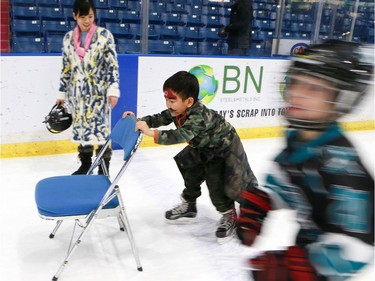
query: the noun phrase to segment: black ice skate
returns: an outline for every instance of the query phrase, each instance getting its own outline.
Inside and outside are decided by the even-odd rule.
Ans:
[[[222,213],[222,217],[219,222],[219,225],[216,231],[216,236],[218,240],[219,243],[223,243],[228,241],[233,238],[234,233],[236,228],[236,224],[237,216],[236,211],[234,208]]]
[[[195,223],[197,220],[196,216],[197,214],[196,203],[190,203],[185,200],[181,197],[182,203],[170,210],[165,212],[165,219],[167,223],[172,224],[188,224]]]

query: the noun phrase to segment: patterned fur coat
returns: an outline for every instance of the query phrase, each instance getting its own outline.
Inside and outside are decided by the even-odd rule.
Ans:
[[[119,86],[119,76],[117,56],[113,36],[107,29],[98,26],[92,39],[90,46],[85,55],[83,60],[81,61],[75,51],[73,40],[73,31],[68,32],[63,39],[63,48],[62,52],[63,58],[58,99],[64,99],[71,107],[73,116],[72,141],[85,145],[103,144],[110,133],[110,106],[108,102],[108,96],[120,97]]]

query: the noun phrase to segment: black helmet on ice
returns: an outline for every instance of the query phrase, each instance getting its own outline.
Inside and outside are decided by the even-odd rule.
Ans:
[[[45,117],[45,121],[42,123],[46,123],[46,126],[49,131],[54,134],[59,133],[64,131],[70,127],[72,123],[72,117],[71,113],[69,113],[67,108],[64,106],[59,105],[55,104],[52,108],[48,115]]]

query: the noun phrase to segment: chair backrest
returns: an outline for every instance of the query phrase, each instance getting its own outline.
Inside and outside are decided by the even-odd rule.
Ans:
[[[132,116],[129,115],[125,118],[121,118],[116,124],[112,130],[110,137],[112,141],[120,145],[124,151],[124,161],[128,160],[132,154],[132,153],[139,143],[139,140],[141,133],[140,131],[135,131],[136,119]]]

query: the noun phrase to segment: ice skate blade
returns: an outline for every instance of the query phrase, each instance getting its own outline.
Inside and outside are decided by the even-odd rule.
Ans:
[[[198,220],[196,217],[191,218],[187,218],[185,217],[183,218],[176,219],[174,220],[170,220],[165,218],[165,222],[168,224],[177,225],[184,225],[193,224],[199,221]]]

